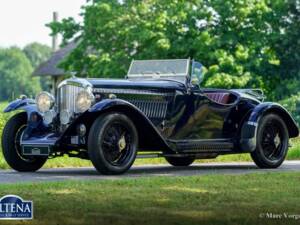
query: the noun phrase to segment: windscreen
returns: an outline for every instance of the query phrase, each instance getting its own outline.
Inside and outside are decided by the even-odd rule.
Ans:
[[[178,59],[174,60],[141,60],[133,61],[128,72],[128,78],[131,79],[172,79],[184,82],[186,79],[188,74],[189,68],[190,59]]]

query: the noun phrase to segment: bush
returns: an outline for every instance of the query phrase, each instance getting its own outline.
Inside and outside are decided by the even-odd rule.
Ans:
[[[2,131],[5,124],[6,120],[3,113],[0,113],[0,136],[2,136]]]
[[[294,119],[295,119],[298,124],[300,124],[300,92],[297,93],[299,94],[293,95],[290,97],[281,101],[280,100],[280,104],[286,108],[292,115]]]
[[[15,112],[8,113],[4,113],[3,111],[6,107],[9,104],[6,102],[0,102],[0,139],[2,136],[2,132],[4,127],[6,123],[9,119],[11,116],[15,114]],[[1,144],[0,146],[0,152],[1,150]]]

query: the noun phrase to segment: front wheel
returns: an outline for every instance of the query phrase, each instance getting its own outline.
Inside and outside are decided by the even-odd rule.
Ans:
[[[124,173],[131,167],[135,160],[137,152],[138,140],[138,136],[137,131],[133,123],[126,115],[118,113],[112,113],[110,114],[105,114],[99,117],[93,124],[89,133],[88,142],[88,150],[89,156],[93,164],[98,171],[103,174],[108,175],[115,175]]]
[[[7,123],[3,130],[2,139],[2,148],[4,157],[9,166],[13,169],[20,172],[33,172],[39,170],[43,166],[47,159],[47,158],[43,157],[29,156],[23,156],[22,153],[20,142],[27,125],[27,114],[22,112],[13,116]]]
[[[258,167],[263,168],[276,168],[280,166],[283,162],[287,154],[289,137],[288,131],[285,123],[278,115],[274,114],[267,114],[260,120],[257,133],[257,146],[255,151],[251,153],[251,157]]]

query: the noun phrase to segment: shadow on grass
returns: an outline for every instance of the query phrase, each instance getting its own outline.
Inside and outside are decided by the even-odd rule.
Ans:
[[[144,175],[155,175],[171,173],[171,174],[175,173],[182,174],[190,173],[192,176],[195,172],[197,174],[213,172],[211,173],[224,173],[222,172],[240,173],[253,171],[257,171],[261,170],[254,165],[214,165],[210,166],[204,165],[194,165],[187,167],[175,167],[169,166],[160,165],[156,166],[139,166],[133,167],[126,173],[118,176]],[[74,175],[99,176],[100,174],[93,168],[60,168],[53,170],[47,170],[49,169],[39,171],[32,174],[43,175],[41,174],[50,175]]]

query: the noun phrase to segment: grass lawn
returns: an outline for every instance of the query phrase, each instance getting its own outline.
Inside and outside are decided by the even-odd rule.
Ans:
[[[281,214],[285,213],[291,215],[296,214],[300,217],[299,203],[300,199],[300,172],[291,172],[289,173],[265,173],[241,175],[212,175],[185,177],[164,177],[128,178],[120,180],[90,181],[77,181],[8,185],[0,185],[0,196],[7,194],[16,194],[27,200],[33,200],[35,219],[31,221],[23,221],[18,224],[34,224],[38,225],[55,224],[99,224],[103,225],[110,224],[135,225],[178,224],[240,224],[299,224],[300,219],[270,219],[266,213]],[[6,221],[1,221],[1,224],[17,224],[16,222]]]

